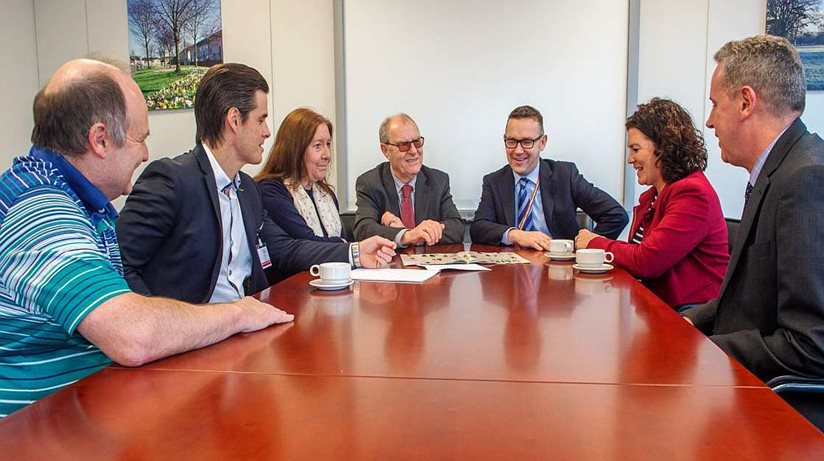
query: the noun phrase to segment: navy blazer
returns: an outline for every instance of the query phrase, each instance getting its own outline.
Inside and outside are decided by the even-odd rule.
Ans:
[[[619,203],[608,194],[587,181],[578,171],[574,163],[543,159],[539,161],[540,192],[545,218],[552,237],[562,239],[573,239],[579,231],[576,213],[579,207],[597,223],[593,232],[612,239],[617,238],[628,222],[627,213]],[[496,245],[501,244],[504,233],[510,228],[516,227],[515,218],[515,186],[513,172],[510,166],[506,166],[485,176],[483,180],[481,200],[470,228],[471,242]]]
[[[276,224],[293,238],[323,242],[333,242],[338,243],[346,240],[338,236],[317,236],[297,210],[292,195],[282,181],[277,179],[264,179],[257,184],[260,192],[263,205],[269,216]],[[336,196],[331,194],[336,207],[339,208]],[[345,229],[341,229],[342,235]]]
[[[198,144],[193,150],[177,157],[157,160],[148,165],[137,181],[122,210],[116,228],[122,255],[125,276],[132,290],[140,294],[163,296],[194,303],[206,303],[211,298],[219,274],[223,248],[222,224],[216,181],[205,150]],[[247,296],[269,287],[256,247],[259,240],[267,246],[273,265],[285,274],[306,270],[312,264],[328,261],[349,261],[348,243],[324,243],[292,239],[270,219],[263,210],[257,185],[250,176],[240,171],[241,184],[238,193],[246,234],[252,257],[252,272],[243,285]]]
[[[801,120],[797,118],[780,137],[768,155],[743,213],[724,280],[717,299],[685,312],[697,327],[711,334],[710,339],[764,381],[786,374],[824,378],[824,264],[821,259],[824,254],[824,171],[824,142],[819,136],[809,133]]]

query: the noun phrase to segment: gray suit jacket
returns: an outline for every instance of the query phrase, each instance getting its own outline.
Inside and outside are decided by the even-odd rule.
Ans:
[[[380,218],[386,210],[400,217],[399,201],[389,163],[383,162],[373,169],[359,176],[356,181],[357,196],[354,235],[358,241],[376,235],[393,240],[401,229],[381,225]],[[449,183],[449,177],[446,173],[423,165],[417,176],[414,197],[415,220],[417,225],[427,219],[442,222],[445,226],[440,243],[446,244],[463,242],[464,234],[464,223],[452,199]]]
[[[727,271],[717,299],[684,313],[717,344],[764,381],[780,375],[789,374],[812,377],[824,377],[824,257],[824,143],[816,134],[810,134],[798,118],[779,139],[767,158],[744,210]]]

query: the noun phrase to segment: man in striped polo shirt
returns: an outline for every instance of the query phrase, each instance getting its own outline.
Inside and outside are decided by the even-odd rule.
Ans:
[[[133,367],[160,358],[218,342],[235,333],[253,331],[293,319],[292,315],[248,297],[222,305],[197,306],[165,298],[148,298],[131,292],[125,280],[113,223],[118,215],[109,201],[131,190],[131,178],[135,169],[149,158],[145,141],[149,133],[147,112],[142,94],[128,74],[108,64],[92,60],[73,60],[60,67],[34,100],[33,146],[28,155],[16,158],[11,168],[0,176],[0,418],[114,362]]]

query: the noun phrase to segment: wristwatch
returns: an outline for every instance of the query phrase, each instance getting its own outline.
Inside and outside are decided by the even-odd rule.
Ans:
[[[355,242],[350,245],[350,250],[352,258],[352,268],[361,268],[363,267],[360,260],[360,255],[359,242]]]

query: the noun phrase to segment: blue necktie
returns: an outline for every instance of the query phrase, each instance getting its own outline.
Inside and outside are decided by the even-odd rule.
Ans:
[[[523,226],[519,228],[526,231],[534,231],[535,229],[532,212],[530,204],[530,199],[533,193],[534,185],[528,178],[520,178],[519,184],[517,219],[516,226],[520,225],[523,221]]]
[[[752,192],[754,188],[752,184],[748,181],[745,193],[745,201],[744,206],[746,207],[747,204],[750,198]]]

